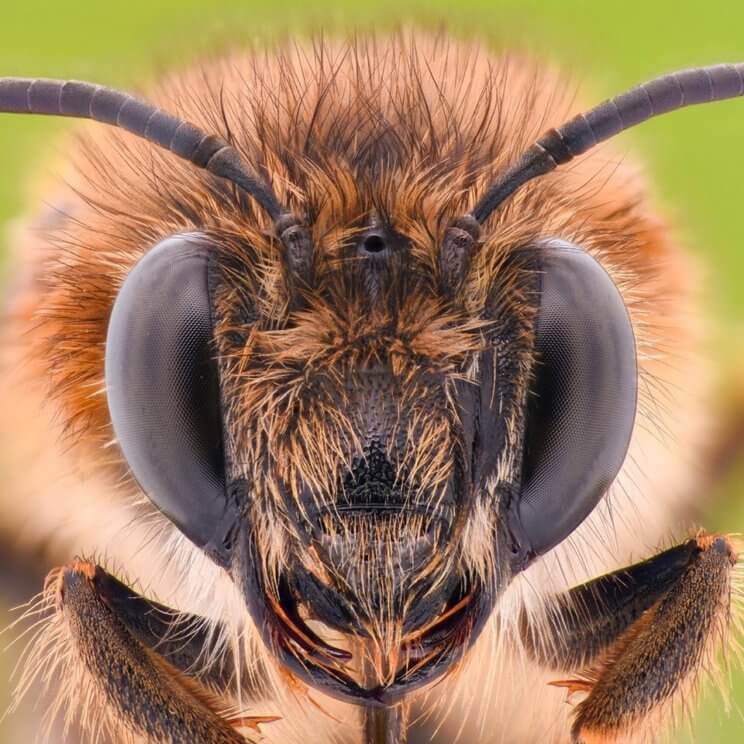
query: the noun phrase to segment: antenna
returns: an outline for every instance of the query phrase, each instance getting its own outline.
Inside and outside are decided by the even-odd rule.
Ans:
[[[641,84],[618,96],[609,99],[587,112],[579,114],[559,128],[549,130],[524,152],[519,161],[496,179],[473,209],[472,215],[479,224],[483,223],[498,206],[526,182],[547,173],[619,133],[659,115],[692,105],[719,101],[744,95],[744,63],[695,68],[671,73]]]
[[[86,82],[37,78],[0,78],[0,113],[34,114],[86,118],[121,128],[173,153],[198,167],[230,182],[249,195],[271,218],[285,249],[283,258],[290,276],[299,275],[292,282],[292,295],[297,294],[300,287],[306,285],[311,277],[313,248],[309,228],[279,202],[270,185],[253,173],[234,147],[218,135],[206,133],[194,125],[125,92]]]
[[[85,82],[64,80],[15,78],[0,78],[0,113],[36,114],[86,118],[124,129],[170,151],[193,164],[233,183],[248,194],[276,221],[285,212],[269,186],[251,172],[238,153],[227,141],[217,135],[205,133],[197,127],[129,94],[109,88]]]

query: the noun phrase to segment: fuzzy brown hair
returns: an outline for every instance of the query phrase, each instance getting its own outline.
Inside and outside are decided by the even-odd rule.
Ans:
[[[477,349],[482,310],[497,280],[507,303],[524,300],[508,294],[514,279],[500,272],[507,255],[541,237],[558,235],[602,256],[621,287],[631,289],[655,270],[655,256],[664,252],[659,226],[646,212],[634,187],[607,198],[601,172],[586,180],[581,169],[571,169],[529,185],[487,223],[484,240],[457,305],[443,302],[438,292],[438,254],[443,232],[452,219],[468,210],[487,181],[548,126],[563,120],[569,111],[566,87],[544,68],[519,57],[487,57],[480,47],[402,34],[397,37],[284,48],[272,54],[234,55],[164,80],[151,97],[166,108],[228,139],[269,181],[294,212],[309,215],[316,255],[316,289],[308,307],[288,322],[288,288],[278,243],[267,217],[234,188],[123,132],[88,127],[74,150],[65,190],[54,206],[61,213],[46,237],[47,250],[36,271],[44,295],[36,311],[35,355],[51,373],[50,391],[71,431],[96,447],[112,438],[104,396],[100,396],[106,326],[114,298],[130,268],[153,244],[174,233],[198,230],[212,237],[232,287],[220,299],[218,347],[242,349],[227,387],[240,388],[243,359],[257,349],[266,369],[278,370],[264,381],[266,387],[286,388],[297,366],[329,369],[389,357],[396,375],[406,379],[406,359],[447,374],[463,368],[463,361]],[[349,270],[344,246],[373,216],[393,226],[410,241],[404,276],[375,313]],[[265,391],[246,396],[243,420],[253,420],[273,405]],[[643,298],[627,293],[631,305]]]
[[[490,57],[477,45],[455,45],[444,39],[401,34],[392,38],[286,47],[275,52],[233,55],[165,79],[151,96],[158,104],[225,138],[270,182],[281,201],[311,224],[316,273],[300,310],[290,308],[290,287],[280,247],[269,219],[237,189],[123,132],[90,126],[80,138],[59,204],[62,213],[47,239],[48,252],[36,266],[43,291],[36,311],[33,353],[49,376],[51,393],[74,441],[80,441],[98,460],[126,472],[115,447],[100,455],[113,437],[103,389],[104,348],[108,318],[118,290],[130,269],[148,249],[169,235],[198,230],[210,239],[223,277],[216,299],[216,348],[220,357],[226,445],[233,475],[258,485],[260,508],[255,516],[271,575],[280,568],[286,551],[283,534],[291,528],[279,498],[280,482],[330,495],[359,445],[347,384],[359,370],[386,363],[393,373],[399,429],[389,440],[401,444],[395,458],[420,489],[436,494],[450,475],[457,445],[450,390],[457,379],[473,375],[475,355],[483,346],[486,304],[523,319],[520,333],[530,333],[530,307],[519,271],[509,259],[516,250],[548,235],[575,242],[601,258],[625,296],[630,312],[657,293],[656,258],[665,251],[658,223],[646,213],[635,188],[618,187],[608,200],[598,154],[591,155],[578,166],[531,183],[489,220],[469,274],[454,301],[442,295],[439,256],[443,233],[452,220],[469,210],[487,183],[543,130],[564,120],[570,111],[566,87],[544,67],[518,57]],[[347,250],[351,240],[372,221],[382,221],[407,239],[407,249],[376,294],[365,280],[359,260]],[[465,550],[482,573],[494,570],[491,549],[471,528]],[[514,360],[515,400],[524,399],[531,360],[525,355]],[[641,355],[654,334],[645,334],[640,313],[634,316]],[[511,457],[518,446],[518,421],[505,414],[512,441]]]
[[[676,345],[687,348],[683,316],[689,293],[687,266],[670,244],[663,224],[650,212],[636,174],[607,163],[605,148],[592,152],[575,164],[527,185],[488,220],[470,272],[454,301],[440,294],[439,252],[446,226],[471,208],[487,183],[546,128],[563,122],[572,111],[570,91],[547,67],[520,56],[491,55],[478,45],[404,33],[395,36],[282,47],[271,52],[238,52],[163,79],[147,98],[229,141],[271,183],[281,201],[309,220],[315,252],[315,278],[300,310],[293,308],[281,247],[270,220],[236,189],[121,131],[88,125],[70,150],[71,162],[41,230],[34,235],[31,276],[14,330],[27,329],[29,373],[45,382],[73,443],[90,461],[122,473],[126,468],[116,447],[106,404],[103,374],[107,323],[116,294],[134,263],[168,235],[199,230],[213,243],[221,272],[215,341],[222,367],[228,449],[232,466],[262,484],[271,503],[278,501],[269,471],[292,483],[306,481],[325,492],[354,449],[355,424],[337,398],[350,374],[384,360],[398,381],[396,406],[407,412],[402,459],[424,485],[437,486],[449,476],[454,444],[448,389],[458,378],[472,374],[473,359],[483,345],[484,309],[495,295],[504,311],[518,318],[531,308],[512,255],[538,238],[559,237],[580,245],[600,259],[624,295],[638,340],[641,377],[640,422],[654,418],[655,392],[676,377],[653,356]],[[354,237],[372,221],[384,221],[407,239],[405,264],[395,265],[380,294],[361,279],[359,262],[347,250]],[[484,575],[495,563],[486,526],[476,518],[466,527],[467,561]],[[277,567],[284,548],[271,540],[278,534],[265,514],[264,542]],[[525,387],[530,358],[516,359],[518,383]]]

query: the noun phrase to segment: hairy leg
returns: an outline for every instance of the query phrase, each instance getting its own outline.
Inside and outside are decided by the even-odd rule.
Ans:
[[[210,625],[200,616],[175,611],[161,604],[145,598],[99,567],[95,565],[93,583],[98,597],[124,626],[134,639],[156,653],[177,670],[198,680],[210,689],[219,692],[227,692],[237,682],[235,670],[231,662],[233,657],[220,652],[223,642],[222,631]],[[255,697],[260,693],[254,686],[255,680],[242,676],[242,688]]]
[[[573,692],[587,695],[575,708],[572,740],[578,744],[622,741],[630,737],[640,737],[678,702],[682,702],[717,640],[723,639],[733,620],[731,607],[732,583],[738,555],[726,537],[701,535],[643,562],[591,581],[555,599],[542,620],[523,621],[523,639],[530,653],[543,665],[575,673],[577,677],[554,683]]]
[[[66,700],[57,704],[77,710],[89,735],[94,739],[100,732],[117,741],[135,738],[154,744],[175,744],[190,741],[208,744],[244,744],[252,739],[237,729],[256,731],[259,723],[270,722],[271,718],[231,717],[224,712],[227,705],[220,695],[233,681],[233,675],[220,654],[209,655],[217,642],[198,618],[178,613],[141,597],[91,562],[76,561],[49,574],[46,593],[54,600],[55,612],[46,641],[57,653],[49,660],[47,669],[36,669],[44,676],[53,668],[61,678]],[[43,650],[36,661],[46,661]]]

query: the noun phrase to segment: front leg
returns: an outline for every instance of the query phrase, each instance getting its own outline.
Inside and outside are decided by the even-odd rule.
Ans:
[[[63,688],[64,700],[57,704],[68,706],[67,719],[79,712],[84,728],[94,741],[102,731],[115,741],[127,741],[134,736],[151,744],[182,744],[187,741],[208,744],[244,744],[252,740],[239,732],[238,727],[256,730],[258,724],[272,719],[240,717],[231,721],[223,714],[221,698],[208,690],[202,682],[213,688],[224,687],[228,677],[223,664],[201,671],[201,682],[188,673],[203,650],[193,616],[181,616],[137,595],[93,563],[85,561],[75,562],[51,573],[47,583],[47,594],[56,607],[47,632],[46,642],[54,654],[49,660],[49,668],[37,668],[36,672],[46,677],[55,666]],[[45,663],[43,650],[38,658],[28,661]]]
[[[574,678],[554,683],[571,691],[587,694],[576,707],[572,735],[574,744],[604,744],[642,738],[656,739],[658,722],[672,710],[676,702],[683,703],[717,641],[724,639],[733,622],[731,598],[738,557],[730,540],[721,536],[700,535],[647,561],[600,578],[576,588],[552,601],[543,619],[523,622],[523,638],[529,651],[541,664],[575,673]]]

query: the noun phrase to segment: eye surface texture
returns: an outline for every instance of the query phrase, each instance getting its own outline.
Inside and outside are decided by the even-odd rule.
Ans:
[[[118,443],[137,482],[150,499],[187,537],[219,563],[227,562],[226,540],[236,519],[236,507],[226,498],[219,379],[212,348],[213,323],[209,281],[210,247],[204,236],[189,234],[171,237],[154,246],[131,270],[117,296],[108,326],[105,359],[105,375],[109,412]]]
[[[512,508],[510,519],[523,562],[550,550],[569,536],[597,505],[619,472],[628,450],[636,413],[638,378],[635,340],[629,315],[618,289],[600,263],[583,250],[567,242],[553,239],[540,243],[540,296],[535,333],[535,365],[528,403],[521,493]]]

